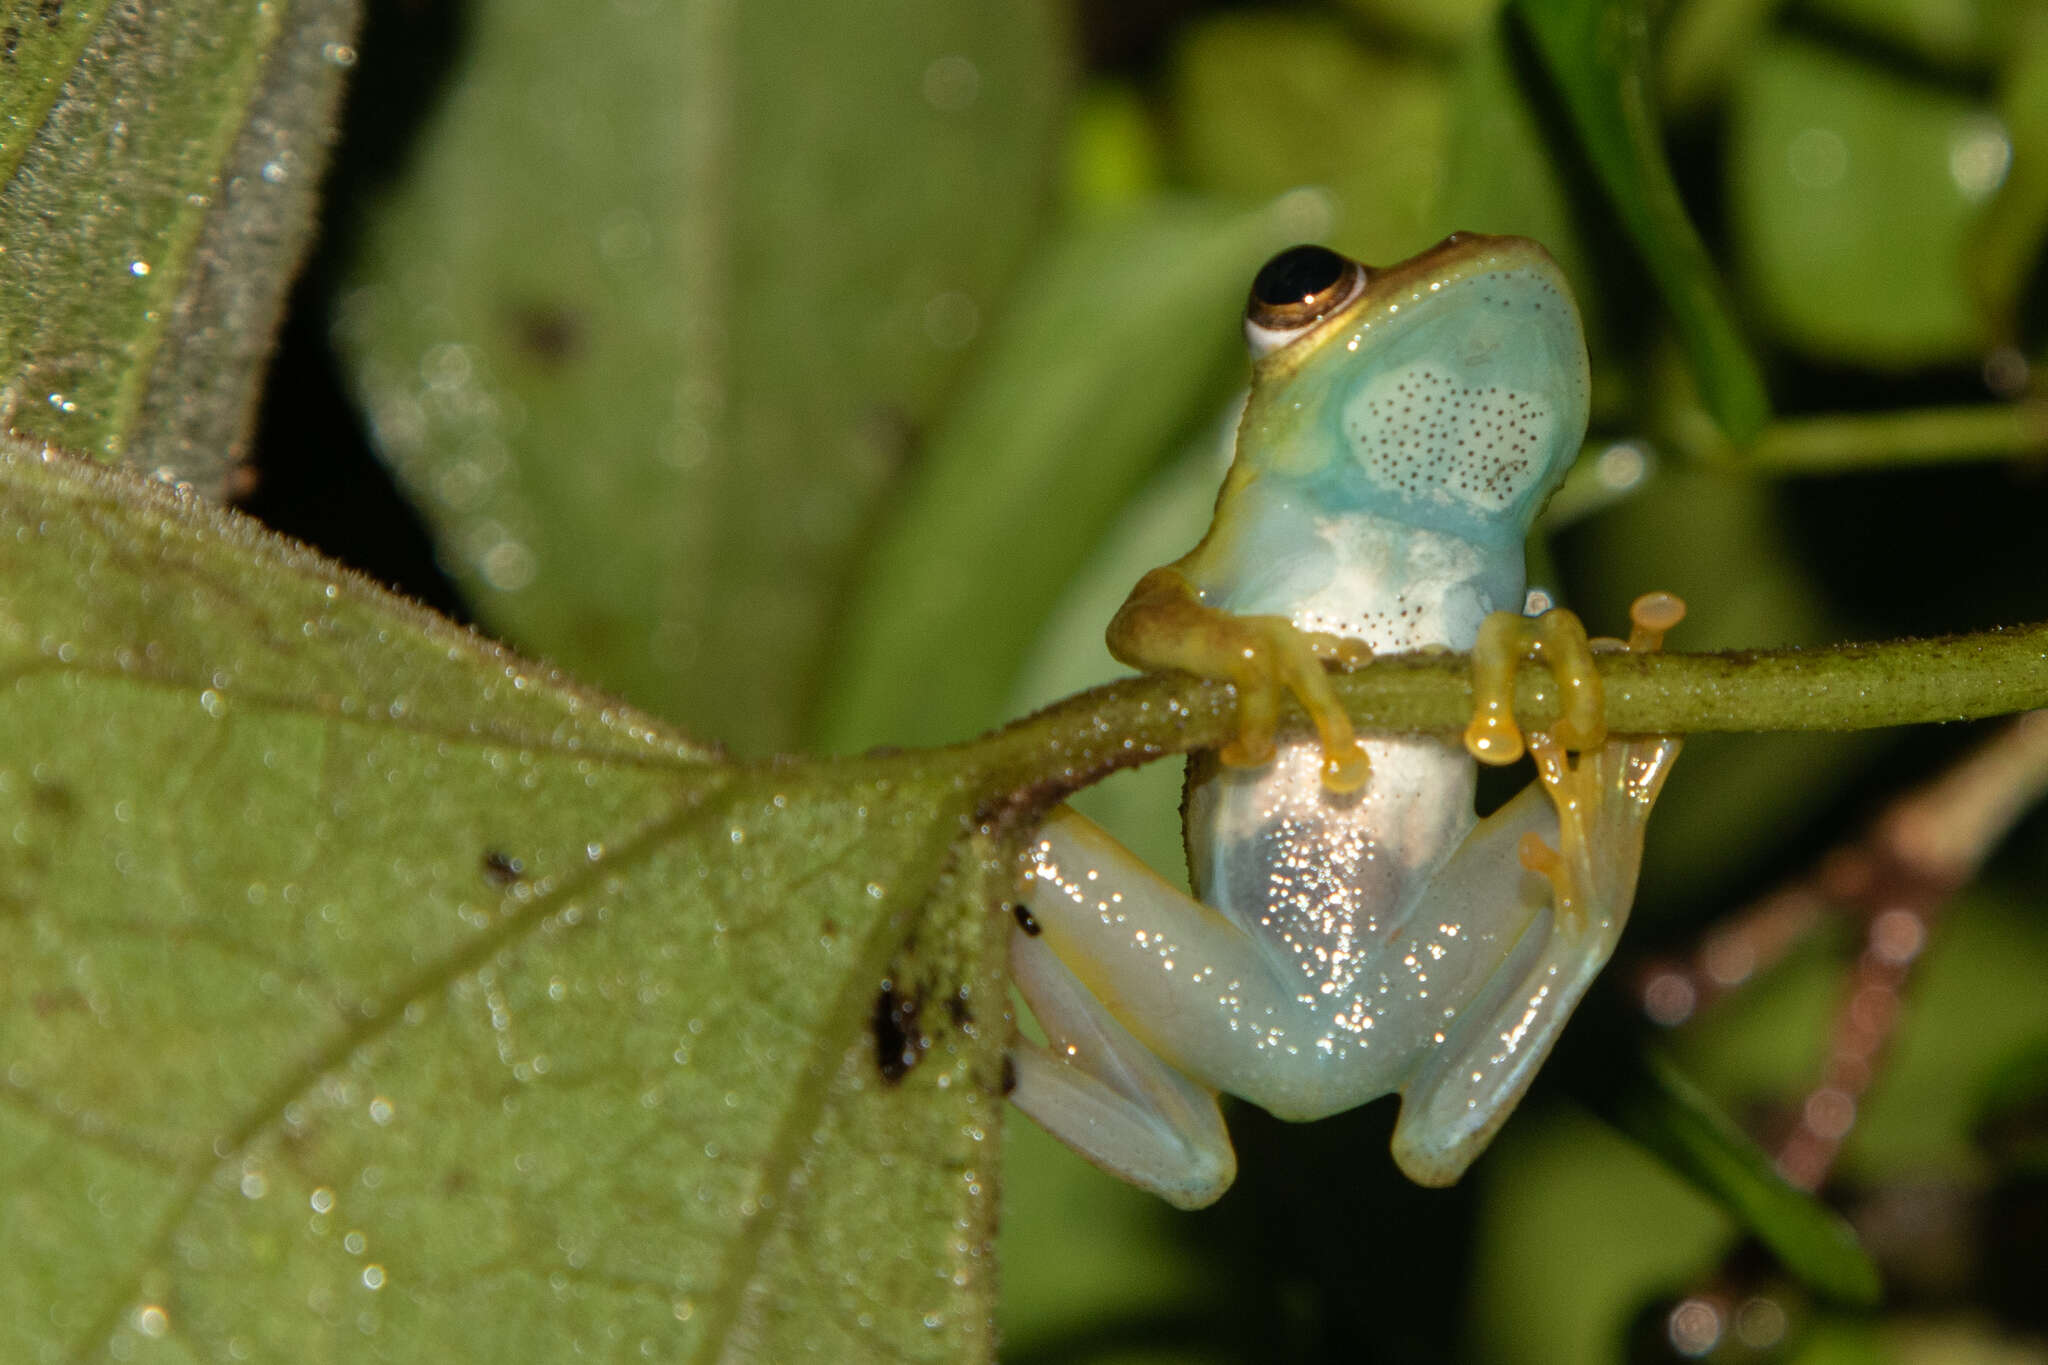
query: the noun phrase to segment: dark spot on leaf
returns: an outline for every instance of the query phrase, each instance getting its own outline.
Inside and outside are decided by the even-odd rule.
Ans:
[[[63,8],[63,0],[40,0],[39,9],[39,14],[49,28],[55,29],[59,26]]]
[[[946,1004],[949,1017],[954,1026],[964,1032],[971,1032],[974,1026],[974,1017],[969,1004],[969,992],[967,986],[963,985],[947,998]]]
[[[1019,928],[1028,936],[1037,937],[1042,933],[1042,927],[1024,904],[1019,903],[1011,906],[1012,913]]]
[[[821,923],[821,933],[826,937],[837,937],[840,931],[840,927],[835,918],[827,917]]]
[[[0,61],[4,61],[8,64],[12,65],[22,36],[18,25],[10,24],[0,29]]]
[[[922,441],[922,432],[918,423],[904,407],[884,404],[869,408],[862,414],[861,429],[865,451],[879,466],[876,472],[886,475],[898,471],[915,455]]]
[[[1002,1060],[1000,1084],[1000,1092],[1005,1098],[1013,1093],[1017,1085],[1017,1074],[1014,1059],[1010,1054],[1005,1053]]]
[[[59,1013],[79,1011],[86,1008],[86,1000],[76,990],[63,989],[52,991],[38,992],[33,996],[32,1007],[37,1018],[46,1018]]]
[[[578,358],[583,348],[585,327],[579,315],[571,310],[557,306],[531,305],[516,309],[510,314],[509,321],[515,345],[529,356],[548,366],[559,366]]]
[[[915,995],[906,991],[899,992],[893,979],[885,977],[875,1001],[872,1022],[878,1069],[883,1079],[892,1084],[900,1082],[919,1062],[930,1041],[919,1025],[919,1003]]]
[[[521,880],[525,871],[523,861],[494,849],[486,852],[482,859],[482,867],[485,877],[497,886],[508,887]]]
[[[31,802],[39,812],[54,818],[69,820],[76,815],[77,801],[68,787],[59,782],[35,782],[31,792]]]

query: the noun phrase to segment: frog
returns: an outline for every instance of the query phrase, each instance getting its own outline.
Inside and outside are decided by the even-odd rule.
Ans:
[[[1529,612],[1524,548],[1536,514],[1579,453],[1588,421],[1589,367],[1579,316],[1563,271],[1541,245],[1523,238],[1457,232],[1403,263],[1376,269],[1314,244],[1280,251],[1254,277],[1243,320],[1253,368],[1229,467],[1206,536],[1185,556],[1142,577],[1108,626],[1110,651],[1127,665],[1225,679],[1235,688],[1236,732],[1220,750],[1189,756],[1181,813],[1192,891],[1165,879],[1070,806],[1057,806],[1028,843],[1010,938],[1012,976],[1046,1039],[1018,1037],[1009,1052],[1012,1101],[1040,1126],[1104,1170],[1188,1209],[1219,1199],[1237,1172],[1219,1097],[1231,1094],[1284,1120],[1311,1121],[1398,1093],[1391,1156],[1414,1182],[1437,1187],[1459,1180],[1512,1112],[1618,940],[1634,897],[1648,817],[1681,746],[1676,735],[1609,735],[1595,653],[1607,649],[1656,650],[1685,607],[1668,593],[1637,598],[1628,641],[1593,641],[1570,611]],[[1471,651],[1475,710],[1463,734],[1362,735],[1352,726],[1332,679],[1383,654]],[[1526,733],[1513,715],[1514,676],[1526,660],[1544,666],[1556,682],[1559,718]],[[1484,819],[1475,812],[1478,765],[1513,763],[1529,755],[1537,778]],[[1282,730],[1289,697],[1307,714],[1312,730]]]

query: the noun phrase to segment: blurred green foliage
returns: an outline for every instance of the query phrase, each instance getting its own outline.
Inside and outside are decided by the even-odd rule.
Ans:
[[[439,13],[374,3],[321,250],[288,328],[260,430],[258,511],[737,752],[948,743],[1115,672],[1099,632],[1126,587],[1199,536],[1225,455],[1237,298],[1262,254],[1299,236],[1388,263],[1459,229],[1537,236],[1572,275],[1586,316],[1597,384],[1588,466],[1614,475],[1531,548],[1539,579],[1603,628],[1641,588],[1673,587],[1694,607],[1677,645],[1731,649],[1969,629],[2048,617],[2042,238],[2048,227],[2048,7],[2039,0],[1527,0],[1027,5],[547,3],[481,0]],[[2048,1025],[2048,827],[2037,812],[1931,945],[1893,1063],[1856,1124],[1829,1193],[1886,1276],[1887,1308],[1859,1315],[1794,1280],[1673,1165],[1593,1117],[1604,1082],[1656,1032],[1616,987],[1573,1026],[1547,1078],[1463,1187],[1431,1193],[1403,1186],[1385,1156],[1386,1104],[1300,1129],[1240,1111],[1241,1186],[1212,1211],[1176,1215],[1012,1124],[1001,1247],[1010,1361],[1658,1360],[1936,1361],[2044,1349],[2040,1306],[2001,1286],[2048,1276],[2048,1239],[2001,1209],[2037,1207]],[[1626,957],[1677,949],[1853,832],[1870,812],[1990,731],[1712,736],[1691,742],[1656,821]],[[1851,945],[1823,932],[1782,966],[1659,1041],[1710,1105],[1767,1139],[1817,1074]],[[1164,868],[1177,857],[1175,764],[1104,782],[1081,801]],[[1673,1326],[1692,1303],[1721,1325],[1705,1347]],[[10,400],[52,359],[10,357]],[[361,455],[374,443],[401,495]]]

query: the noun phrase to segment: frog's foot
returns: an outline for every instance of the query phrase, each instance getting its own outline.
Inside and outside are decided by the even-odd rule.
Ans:
[[[1512,714],[1515,674],[1526,658],[1546,663],[1562,692],[1562,712],[1550,734],[1569,748],[1582,750],[1598,745],[1605,737],[1604,698],[1591,642],[1575,613],[1555,608],[1533,619],[1505,611],[1492,613],[1482,623],[1472,652],[1475,708],[1464,737],[1467,750],[1481,762],[1502,766],[1516,761],[1525,753],[1524,737]]]
[[[1331,791],[1357,790],[1369,777],[1369,761],[1323,665],[1327,660],[1348,671],[1371,661],[1370,649],[1359,641],[1303,631],[1282,615],[1240,616],[1205,605],[1185,578],[1171,567],[1154,571],[1142,579],[1110,625],[1110,650],[1125,661],[1147,669],[1173,668],[1230,681],[1238,695],[1238,735],[1219,752],[1224,764],[1255,767],[1273,758],[1281,704],[1288,692],[1294,695],[1316,727],[1324,755],[1323,781]]]
[[[1226,617],[1219,630],[1231,637],[1225,657],[1229,666],[1221,673],[1232,682],[1239,695],[1239,734],[1219,752],[1223,763],[1233,766],[1257,766],[1273,759],[1280,701],[1290,691],[1300,703],[1317,730],[1324,756],[1322,776],[1325,787],[1341,793],[1362,787],[1370,772],[1367,756],[1321,662],[1328,658],[1352,669],[1371,659],[1370,651],[1356,642],[1301,631],[1283,616]]]
[[[1542,874],[1550,884],[1556,913],[1563,926],[1584,928],[1589,905],[1604,897],[1624,874],[1612,864],[1625,858],[1630,894],[1641,848],[1642,830],[1680,745],[1676,736],[1655,736],[1611,741],[1581,753],[1575,764],[1567,754],[1567,743],[1551,732],[1530,734],[1527,744],[1536,762],[1539,779],[1553,804],[1559,825],[1559,844],[1554,848],[1533,832],[1523,834],[1517,854],[1524,868]],[[1664,635],[1684,616],[1684,603],[1673,594],[1658,592],[1639,597],[1631,606],[1632,629],[1628,642],[1597,641],[1594,648],[1649,652],[1660,649]]]
[[[1214,1092],[1175,1070],[1123,1027],[1047,946],[1022,929],[1013,934],[1011,965],[1014,978],[1048,1036],[1047,1047],[1017,1039],[1008,1053],[1014,1082],[1009,1098],[1044,1129],[1104,1171],[1153,1192],[1180,1208],[1199,1208],[1215,1202],[1236,1178],[1236,1157]]]

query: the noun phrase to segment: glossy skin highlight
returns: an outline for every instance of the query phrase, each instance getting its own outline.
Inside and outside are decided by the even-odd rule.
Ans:
[[[1045,822],[1025,879],[1034,928],[1013,940],[1013,971],[1050,1044],[1015,1048],[1018,1105],[1092,1161],[1185,1207],[1213,1202],[1234,1177],[1234,1158],[1215,1097],[1226,1090],[1289,1120],[1323,1117],[1391,1092],[1404,1096],[1393,1153],[1422,1184],[1455,1181],[1506,1117],[1616,940],[1632,899],[1645,819],[1678,748],[1673,738],[1608,740],[1589,641],[1569,612],[1524,619],[1523,544],[1537,510],[1564,475],[1584,435],[1588,381],[1577,313],[1557,266],[1536,243],[1466,234],[1391,269],[1371,270],[1314,247],[1281,254],[1260,274],[1246,318],[1255,369],[1235,453],[1208,535],[1185,557],[1142,578],[1108,629],[1112,651],[1141,669],[1182,669],[1231,680],[1240,696],[1240,734],[1216,756],[1191,760],[1184,812],[1194,898],[1157,877],[1092,823],[1063,808]],[[1464,745],[1434,735],[1360,739],[1331,690],[1325,666],[1362,667],[1374,654],[1434,647],[1474,651],[1478,709]],[[1516,664],[1538,657],[1564,684],[1565,721],[1527,739],[1541,779],[1484,822],[1474,816],[1475,758],[1513,762],[1526,745],[1507,705]],[[1650,648],[1683,609],[1661,595],[1638,602],[1636,647]],[[1312,717],[1314,738],[1278,735],[1279,703],[1292,693]]]

